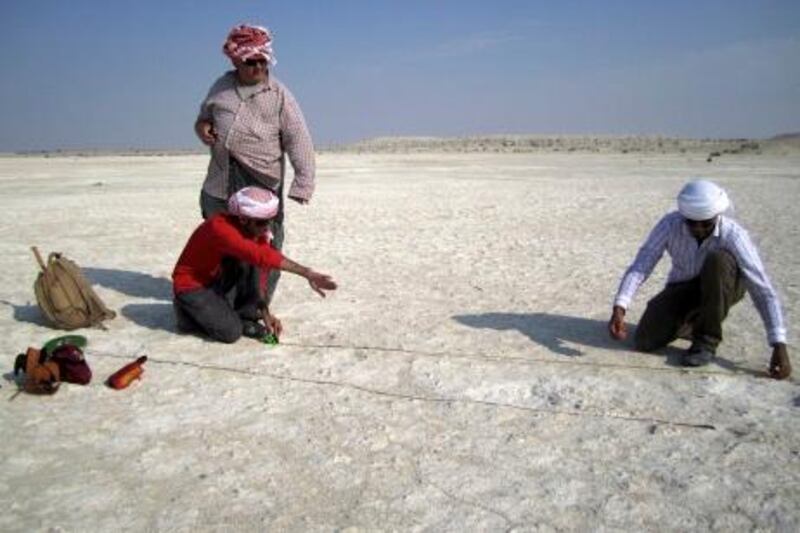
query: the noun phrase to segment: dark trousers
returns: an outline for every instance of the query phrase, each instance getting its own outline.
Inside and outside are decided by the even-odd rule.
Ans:
[[[648,302],[647,307],[637,327],[635,335],[635,346],[639,350],[648,352],[661,348],[676,339],[680,329],[687,324],[691,329],[691,337],[694,342],[699,342],[713,351],[722,340],[722,324],[730,308],[744,296],[745,288],[741,272],[733,255],[723,249],[708,254],[698,277],[687,281],[668,284],[661,292]]]
[[[245,187],[250,186],[268,188],[254,177],[239,163],[233,158],[229,159],[229,172],[228,193],[229,197],[236,192]],[[283,179],[276,190],[271,190],[279,197],[279,213],[271,220],[270,229],[273,235],[272,247],[280,251],[284,241],[284,229],[283,220],[284,216],[283,185]],[[200,204],[202,216],[206,219],[219,212],[227,212],[227,201],[208,195],[205,191],[201,191]],[[281,274],[280,269],[271,269],[267,282],[266,302],[270,304]]]
[[[182,331],[195,331],[203,333],[215,340],[228,343],[236,342],[241,336],[243,329],[242,320],[258,321],[259,315],[257,308],[258,292],[253,290],[258,280],[258,271],[255,267],[227,256],[223,261],[220,275],[211,286],[175,295],[173,303],[178,329]]]

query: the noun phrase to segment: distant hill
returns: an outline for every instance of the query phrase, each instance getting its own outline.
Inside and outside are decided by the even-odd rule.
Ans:
[[[570,153],[667,154],[683,153],[707,156],[708,160],[725,155],[768,153],[774,155],[800,155],[800,131],[776,135],[767,139],[749,139],[745,138],[725,139],[712,138],[698,139],[656,136],[566,135],[527,134],[511,135],[491,135],[460,137],[409,136],[372,138],[352,143],[317,147],[319,152],[370,153]],[[85,149],[34,150],[0,153],[0,157],[73,157],[209,155],[206,147],[188,149]]]
[[[646,136],[539,135],[488,135],[473,137],[380,137],[346,145],[331,148],[332,151],[359,152],[387,152],[391,153],[424,152],[490,152],[511,153],[534,152],[585,152],[608,153],[674,153],[678,152],[705,153],[730,151],[758,151],[760,142],[749,139],[685,139],[670,137]]]
[[[323,151],[339,152],[372,153],[480,152],[504,153],[559,152],[642,154],[667,153],[689,153],[706,155],[711,158],[727,154],[758,154],[765,150],[772,151],[775,145],[784,141],[747,139],[694,139],[654,136],[549,135],[488,135],[480,136],[451,138],[445,137],[380,137],[349,144],[330,147]]]
[[[780,141],[791,140],[800,140],[800,132],[795,132],[791,133],[785,133],[773,136],[770,140]]]

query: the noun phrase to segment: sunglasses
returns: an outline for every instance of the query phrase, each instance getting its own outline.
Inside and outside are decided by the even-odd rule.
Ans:
[[[714,218],[700,221],[684,218],[684,221],[688,227],[693,228],[697,228],[705,230],[711,229],[715,226],[716,222],[716,216]]]
[[[266,66],[268,60],[264,59],[248,59],[243,62],[245,66],[251,67],[255,67]]]

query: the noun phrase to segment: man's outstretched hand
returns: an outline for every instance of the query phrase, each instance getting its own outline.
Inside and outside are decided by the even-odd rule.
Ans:
[[[306,278],[308,281],[311,288],[321,296],[326,297],[325,290],[336,290],[337,285],[330,276],[316,272],[312,270],[306,274]]]
[[[769,367],[769,373],[772,378],[780,380],[788,378],[791,374],[791,366],[786,345],[783,343],[775,343],[773,346],[773,351]]]
[[[626,313],[625,309],[619,306],[614,306],[613,308],[612,315],[609,321],[608,327],[611,338],[617,340],[625,340],[627,336],[627,329],[624,321],[625,313]]]

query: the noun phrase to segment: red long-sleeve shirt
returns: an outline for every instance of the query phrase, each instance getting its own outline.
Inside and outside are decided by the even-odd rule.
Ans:
[[[278,268],[283,258],[280,252],[271,247],[264,235],[253,237],[247,237],[235,223],[235,218],[227,214],[221,213],[211,217],[205,221],[194,231],[179,258],[172,275],[174,293],[177,294],[209,286],[219,274],[223,257],[230,256],[263,269]]]

